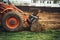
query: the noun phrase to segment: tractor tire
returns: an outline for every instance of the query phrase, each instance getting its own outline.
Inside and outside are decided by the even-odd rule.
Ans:
[[[37,22],[36,22],[31,25],[31,29],[29,29],[33,32],[40,32],[41,30],[41,24]]]
[[[2,24],[3,28],[7,31],[19,31],[23,29],[22,25],[22,21],[20,15],[18,13],[12,12],[8,12],[3,16],[2,20]]]

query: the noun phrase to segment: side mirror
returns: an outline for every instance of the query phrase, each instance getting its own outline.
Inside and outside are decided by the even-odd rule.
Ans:
[[[3,0],[0,0],[0,2],[3,2]]]
[[[8,3],[6,2],[4,1],[4,3]]]

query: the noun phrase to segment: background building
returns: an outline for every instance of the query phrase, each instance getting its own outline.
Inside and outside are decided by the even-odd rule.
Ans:
[[[59,6],[60,5],[60,1],[58,0],[9,0],[11,3],[17,6]],[[4,0],[2,1],[8,2],[8,0]],[[56,2],[55,3],[55,1],[56,1]]]

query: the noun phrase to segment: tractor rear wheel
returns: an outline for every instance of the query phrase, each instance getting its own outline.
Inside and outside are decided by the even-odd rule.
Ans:
[[[3,16],[2,21],[2,25],[5,29],[7,31],[17,31],[22,30],[22,22],[21,17],[17,14],[19,13],[12,12],[8,12]]]

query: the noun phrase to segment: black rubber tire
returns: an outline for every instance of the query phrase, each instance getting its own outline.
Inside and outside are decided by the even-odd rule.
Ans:
[[[41,30],[41,24],[38,22],[34,22],[31,26],[30,30],[33,32],[40,32]]]
[[[19,13],[12,12],[8,12],[3,16],[2,20],[2,24],[3,28],[7,31],[18,31],[23,29],[22,24],[22,22],[21,17],[17,14]],[[16,28],[12,29],[7,27],[6,23],[6,19],[12,16],[15,17],[19,20],[19,24]]]

